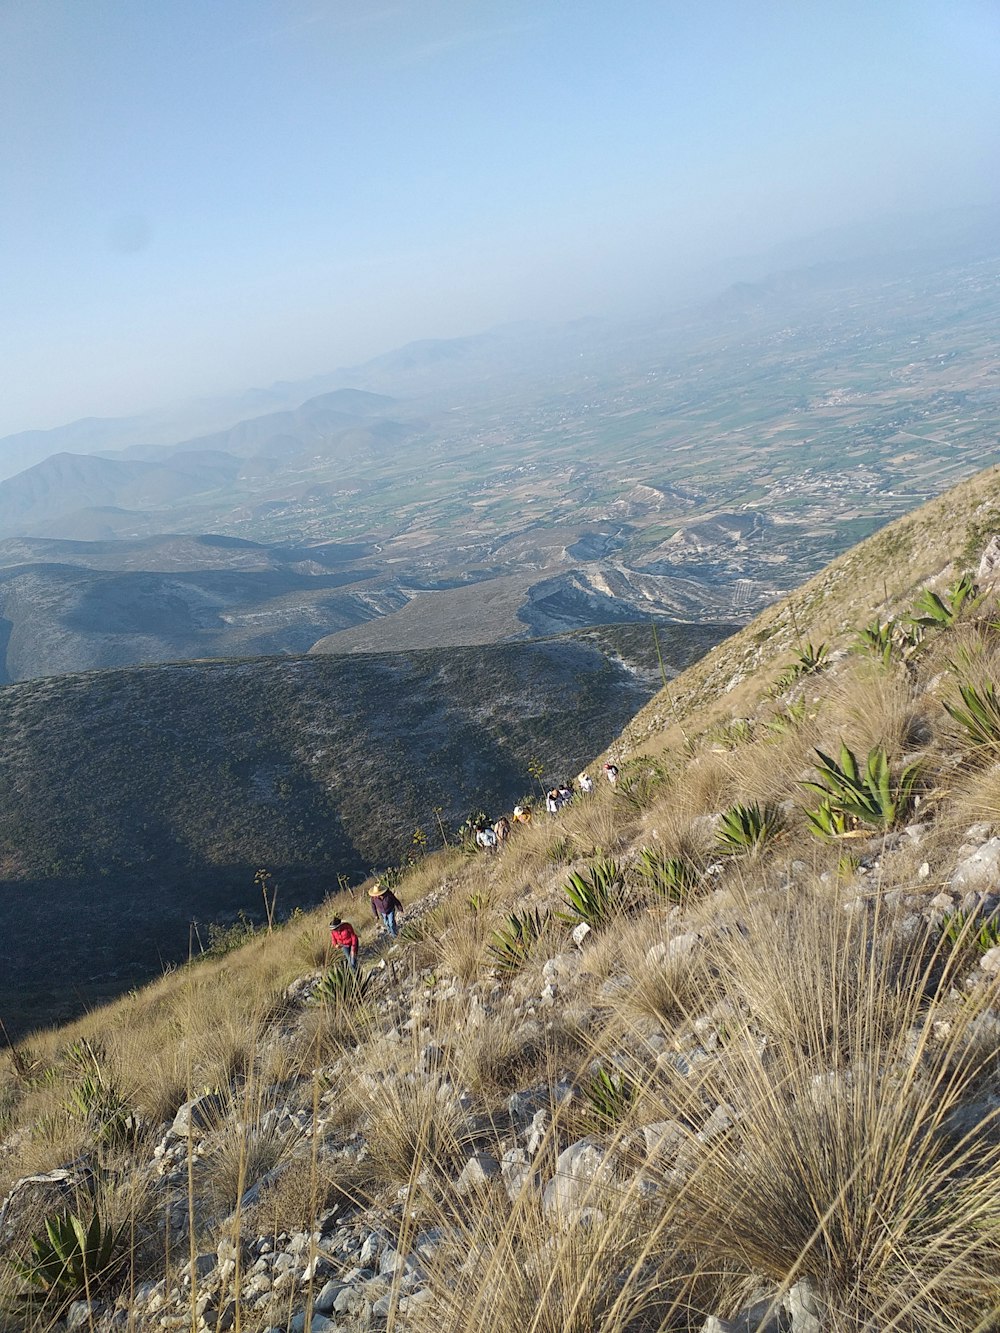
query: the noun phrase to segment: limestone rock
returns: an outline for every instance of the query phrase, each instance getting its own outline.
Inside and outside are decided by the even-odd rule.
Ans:
[[[565,1217],[577,1213],[582,1206],[592,1203],[601,1186],[610,1184],[614,1178],[617,1160],[609,1150],[591,1138],[585,1138],[567,1147],[557,1158],[554,1178],[547,1184],[543,1193],[543,1207],[547,1213],[554,1212]]]
[[[790,1318],[792,1333],[823,1333],[824,1307],[808,1277],[802,1277],[794,1284],[787,1294],[782,1304]]]
[[[481,1187],[500,1174],[500,1165],[492,1155],[485,1153],[476,1153],[466,1161],[459,1176],[455,1187],[458,1194],[463,1195]]]
[[[976,578],[978,582],[987,583],[995,582],[1000,575],[1000,534],[994,534],[982,552],[977,571]]]
[[[206,1094],[182,1104],[176,1113],[170,1132],[173,1135],[185,1138],[204,1133],[216,1127],[224,1115],[222,1098],[217,1094]]]
[[[949,881],[949,888],[966,891],[973,890],[978,891],[988,889],[1000,884],[1000,837],[992,837],[970,854],[959,861]]]

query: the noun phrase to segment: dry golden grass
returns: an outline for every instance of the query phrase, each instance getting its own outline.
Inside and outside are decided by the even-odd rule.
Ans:
[[[633,835],[638,813],[605,783],[588,796],[578,796],[556,816],[553,822],[572,846],[574,856],[614,855],[623,849]]]
[[[198,1163],[198,1192],[210,1202],[216,1212],[229,1213],[238,1207],[245,1192],[289,1157],[298,1136],[275,1113],[272,1096],[252,1082],[225,1106],[217,1128],[208,1136],[205,1149]]]
[[[622,935],[618,962],[630,982],[615,998],[612,1025],[627,1032],[635,1024],[651,1023],[670,1033],[686,1019],[710,1007],[714,989],[712,976],[698,950],[670,945],[673,938],[685,932],[678,921],[669,922],[659,913],[648,916]]]
[[[516,1087],[524,1080],[531,1081],[539,1067],[544,1065],[545,1044],[540,1030],[525,1032],[524,1018],[508,1000],[498,1012],[471,1025],[464,1025],[461,1041],[456,1052],[455,1072],[460,1084],[468,1086],[489,1104],[496,1100],[504,1091]]]
[[[978,994],[949,1009],[945,1032],[934,996],[946,999],[952,983],[951,963],[929,936],[922,942],[898,933],[877,898],[869,911],[847,913],[835,893],[791,900],[756,899],[745,904],[745,932],[723,933],[707,947],[740,1021],[726,1028],[724,1057],[708,1065],[699,1081],[662,1074],[661,1116],[698,1124],[715,1105],[727,1107],[732,1128],[699,1144],[689,1157],[677,1207],[689,1242],[702,1253],[782,1288],[806,1274],[832,1309],[832,1328],[947,1329],[972,1326],[996,1287],[997,1233],[986,1217],[1000,1211],[994,1194],[1000,1181],[1000,1149],[989,1114],[975,1126],[955,1116],[972,1091],[981,1098],[985,1079],[996,1078],[996,1057],[976,1035],[977,1016],[997,996]]]
[[[871,748],[882,744],[892,759],[929,745],[933,738],[932,720],[940,713],[935,704],[920,688],[903,667],[894,664],[887,668],[860,656],[849,662],[833,683],[821,719],[824,751],[836,753],[842,738],[857,755],[866,755]]]

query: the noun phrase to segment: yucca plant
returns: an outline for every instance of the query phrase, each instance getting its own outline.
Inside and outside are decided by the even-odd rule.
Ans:
[[[614,1129],[625,1117],[636,1101],[639,1091],[637,1083],[625,1073],[609,1071],[599,1066],[593,1078],[584,1090],[589,1107],[589,1115],[595,1127],[601,1131]]]
[[[716,838],[723,854],[734,855],[754,854],[767,842],[775,837],[783,827],[784,819],[780,808],[770,802],[763,806],[756,802],[749,804],[735,804],[723,813],[720,823],[716,830]]]
[[[54,1300],[61,1306],[75,1299],[107,1290],[121,1274],[127,1258],[125,1228],[104,1227],[96,1210],[88,1224],[69,1211],[46,1218],[44,1232],[31,1236],[31,1256],[25,1260],[11,1260],[12,1266],[21,1278],[42,1293],[45,1301]]]
[[[950,627],[959,616],[963,608],[968,604],[971,609],[980,599],[978,589],[970,573],[966,573],[950,588],[946,591],[943,597],[929,589],[925,589],[915,604],[913,620],[920,625],[930,627]]]
[[[699,878],[697,870],[690,863],[679,857],[669,856],[662,847],[646,847],[641,848],[635,870],[640,881],[652,888],[656,894],[673,902],[682,902],[697,883]]]
[[[945,701],[944,706],[949,715],[966,731],[975,745],[992,750],[1000,750],[1000,703],[993,682],[987,682],[980,690],[969,684],[958,684],[963,707],[956,703]]]
[[[510,914],[506,919],[505,924],[494,931],[489,946],[489,950],[501,970],[510,973],[518,970],[527,960],[534,945],[541,936],[544,929],[545,919],[539,909]]]
[[[563,914],[566,919],[578,922],[585,922],[592,927],[604,926],[621,908],[624,877],[620,864],[615,860],[600,859],[592,863],[586,875],[573,871],[564,887],[569,912]]]
[[[838,762],[817,749],[820,780],[803,784],[828,803],[831,811],[838,811],[847,817],[867,826],[887,830],[896,825],[910,810],[916,784],[920,775],[919,763],[910,763],[894,779],[884,746],[872,747],[862,768],[853,752],[842,742]]]

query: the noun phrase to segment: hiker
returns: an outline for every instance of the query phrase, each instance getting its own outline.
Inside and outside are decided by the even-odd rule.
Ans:
[[[477,825],[475,839],[477,846],[484,850],[492,852],[496,850],[498,843],[496,834],[491,825]]]
[[[617,783],[619,772],[617,765],[609,761],[604,764],[603,769],[608,782],[613,786]]]
[[[497,839],[498,846],[502,846],[509,835],[511,827],[510,822],[506,816],[501,816],[493,826],[493,830]]]
[[[329,924],[332,945],[342,949],[351,972],[356,974],[359,939],[352,925],[336,916]]]
[[[546,810],[550,815],[556,815],[560,809],[559,791],[558,787],[554,787],[546,792],[545,804]]]
[[[378,882],[369,890],[369,897],[374,915],[393,940],[398,937],[397,915],[402,909],[402,905],[391,889]]]
[[[586,771],[581,771],[577,778],[577,783],[582,794],[588,794],[592,792],[594,785],[593,780]]]
[[[573,797],[573,791],[568,783],[564,782],[558,787],[558,798],[560,808],[569,803]]]
[[[513,809],[513,823],[523,825],[530,825],[532,817],[530,808],[518,805]]]

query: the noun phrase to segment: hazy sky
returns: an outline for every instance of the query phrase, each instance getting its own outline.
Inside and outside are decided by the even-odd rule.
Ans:
[[[88,415],[119,415],[208,394],[325,372],[418,337],[456,335],[525,316],[561,318],[626,306],[705,261],[887,211],[955,206],[995,199],[1000,179],[1000,4],[995,0],[305,0],[0,0],[0,376],[0,434]]]

